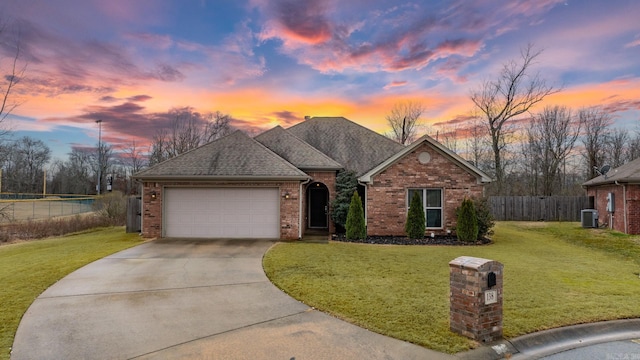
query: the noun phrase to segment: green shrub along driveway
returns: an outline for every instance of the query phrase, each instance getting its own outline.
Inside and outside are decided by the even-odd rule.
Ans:
[[[0,359],[9,359],[11,346],[21,317],[31,304],[41,293],[58,280],[84,265],[116,252],[142,243],[138,234],[126,234],[123,227],[109,227],[61,237],[0,246],[0,283],[2,287],[0,294]]]
[[[459,256],[473,256],[496,260],[504,264],[504,336],[510,338],[541,330],[568,325],[605,320],[640,317],[637,300],[640,296],[640,238],[601,230],[583,229],[576,223],[497,223],[492,245],[480,246],[411,246],[369,245],[332,242],[328,244],[299,243],[282,243],[272,248],[264,257],[264,268],[270,279],[287,293],[309,305],[376,332],[412,342],[432,349],[449,353],[464,351],[477,345],[472,341],[449,331],[449,262]]]

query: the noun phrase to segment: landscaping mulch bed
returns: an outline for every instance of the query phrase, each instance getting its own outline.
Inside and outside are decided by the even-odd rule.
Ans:
[[[344,234],[332,235],[332,240],[346,242],[358,243],[375,244],[398,245],[438,245],[461,246],[465,246],[486,245],[491,243],[491,239],[484,238],[475,242],[467,242],[461,241],[455,236],[438,235],[433,237],[426,237],[419,239],[411,239],[406,237],[396,236],[382,236],[368,237],[365,239],[347,240]]]

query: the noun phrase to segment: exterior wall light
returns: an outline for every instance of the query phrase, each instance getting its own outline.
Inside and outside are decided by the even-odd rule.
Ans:
[[[283,195],[284,200],[285,199],[289,199],[290,198],[290,194],[287,192],[286,191]]]
[[[154,200],[157,198],[157,194],[156,191],[152,191],[150,195],[151,195],[151,199]]]

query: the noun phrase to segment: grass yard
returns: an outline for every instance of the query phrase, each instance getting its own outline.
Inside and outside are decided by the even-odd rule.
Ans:
[[[22,316],[37,296],[58,280],[84,265],[116,252],[139,244],[141,240],[138,234],[126,234],[123,227],[112,227],[61,237],[0,246],[0,282],[2,289],[0,293],[0,359],[9,359],[10,351],[17,328]]]
[[[504,336],[510,338],[545,329],[574,324],[614,319],[640,317],[640,308],[637,301],[640,297],[640,238],[598,229],[581,229],[578,223],[524,223],[502,222],[497,224],[491,245],[473,247],[368,245],[333,242],[326,244],[302,243],[281,243],[271,249],[265,256],[263,265],[268,276],[277,286],[306,304],[373,331],[415,343],[442,352],[455,353],[475,347],[475,342],[449,331],[449,262],[459,256],[473,256],[496,260],[504,264]]]

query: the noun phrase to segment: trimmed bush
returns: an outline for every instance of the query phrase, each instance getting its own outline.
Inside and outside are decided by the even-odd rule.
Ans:
[[[473,203],[475,208],[478,222],[478,240],[494,234],[492,229],[495,225],[494,218],[491,212],[489,205],[488,198],[484,197],[479,199],[474,199]]]
[[[405,226],[405,231],[408,237],[414,239],[420,239],[424,237],[426,226],[426,219],[424,211],[422,199],[416,191],[413,196],[410,203],[410,207],[408,212],[407,219]]]
[[[457,226],[456,228],[457,232],[458,239],[462,241],[472,242],[477,240],[479,231],[478,221],[474,204],[472,200],[466,197],[463,201],[458,213]]]
[[[346,238],[351,240],[352,239],[362,239],[366,238],[366,229],[364,216],[364,212],[362,206],[361,200],[357,192],[358,191],[354,191],[351,200],[345,226],[346,230]]]

